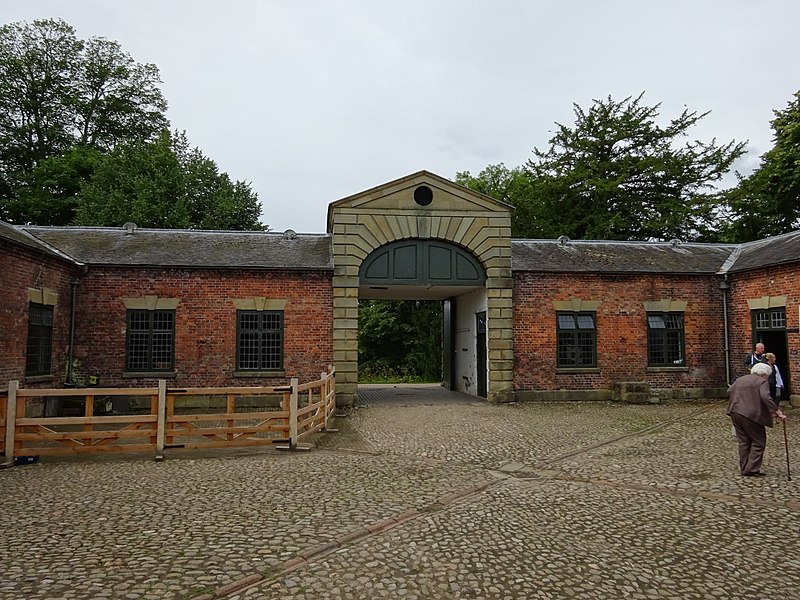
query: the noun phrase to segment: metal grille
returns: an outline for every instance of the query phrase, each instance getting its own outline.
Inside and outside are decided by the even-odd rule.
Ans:
[[[681,366],[685,365],[684,350],[684,322],[682,313],[649,313],[647,317],[648,327],[648,363],[652,366]]]
[[[594,313],[557,313],[557,362],[559,367],[596,367],[596,338],[595,317]]]
[[[283,368],[283,313],[279,311],[238,311],[238,350],[237,365],[239,370],[277,370]]]
[[[130,371],[167,371],[172,370],[174,363],[174,311],[129,310],[128,315],[126,369]]]
[[[52,337],[53,329],[53,307],[33,303],[29,305],[29,317],[25,376],[49,375],[51,371]]]

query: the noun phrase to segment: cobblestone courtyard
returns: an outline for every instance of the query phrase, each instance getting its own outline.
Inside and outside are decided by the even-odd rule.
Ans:
[[[409,387],[390,401],[385,389],[364,389],[363,405],[336,421],[339,433],[316,435],[311,452],[283,453],[272,449],[188,455],[172,450],[161,464],[144,455],[103,459],[51,460],[0,471],[0,599],[254,599],[258,598],[347,599],[523,599],[789,599],[800,597],[800,500],[797,478],[787,481],[782,427],[770,429],[763,479],[737,476],[736,444],[722,403],[631,406],[602,403],[517,404],[498,406],[442,390]],[[789,455],[800,476],[800,414],[789,411]]]

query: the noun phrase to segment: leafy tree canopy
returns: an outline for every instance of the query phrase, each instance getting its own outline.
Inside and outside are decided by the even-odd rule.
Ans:
[[[529,237],[553,238],[563,235],[576,239],[644,240],[677,238],[687,240],[709,239],[714,236],[720,196],[715,187],[737,158],[744,153],[744,143],[730,142],[724,145],[687,140],[689,130],[707,115],[685,110],[665,126],[658,125],[660,105],[645,106],[641,94],[636,98],[596,100],[587,111],[574,103],[575,124],[570,127],[559,123],[546,151],[533,148],[534,157],[521,168],[509,171],[501,165],[489,168],[473,179],[468,173],[459,173],[459,181],[475,189],[485,188],[491,196],[499,190],[509,192],[506,201],[517,206],[512,233]]]
[[[513,206],[515,210],[512,214],[512,237],[528,238],[549,237],[545,232],[549,224],[542,221],[542,216],[538,208],[536,189],[537,183],[523,167],[508,169],[503,163],[495,165],[489,165],[476,176],[472,176],[468,171],[457,173],[455,179],[457,183]]]
[[[267,228],[259,222],[261,204],[247,182],[233,181],[197,148],[190,148],[185,133],[170,134],[158,69],[154,65],[136,63],[116,42],[100,37],[78,40],[74,29],[63,20],[49,19],[0,26],[0,220],[41,225],[121,225],[128,220],[150,227],[259,230]]]
[[[215,162],[205,157],[199,149],[190,147],[185,133],[171,134],[165,130],[153,141],[137,141],[119,145],[108,153],[98,157],[93,177],[83,185],[76,199],[77,208],[75,224],[120,226],[129,220],[143,227],[241,230],[263,230],[267,227],[260,223],[261,205],[248,183],[239,181],[233,182],[226,173],[220,173]]]
[[[425,382],[441,382],[442,346],[442,303],[437,301],[365,300],[359,303],[359,377],[360,381]]]
[[[775,117],[771,122],[773,133],[774,147],[762,156],[760,166],[749,177],[741,178],[739,186],[729,192],[728,197],[730,207],[729,216],[722,229],[722,239],[731,242],[746,242],[800,229],[800,91],[797,91],[785,109],[774,111]]]
[[[74,197],[75,174],[85,175],[92,162],[91,151],[108,151],[121,142],[152,139],[169,124],[165,114],[167,104],[160,90],[159,71],[154,65],[136,63],[116,42],[100,37],[80,41],[71,26],[59,18],[13,23],[0,27],[0,205],[0,218],[18,222],[36,222],[40,224],[62,224],[71,214],[70,198]],[[52,216],[43,211],[41,192],[51,184],[63,193],[56,193]],[[63,161],[67,172],[63,174],[57,172],[58,161]],[[23,194],[18,192],[23,186],[28,188]]]

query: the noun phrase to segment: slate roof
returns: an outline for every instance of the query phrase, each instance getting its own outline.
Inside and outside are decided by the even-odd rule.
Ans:
[[[728,272],[743,271],[768,267],[780,264],[800,261],[800,231],[796,231],[740,245],[738,253]]]
[[[153,229],[136,229],[129,233],[125,228],[16,226],[0,221],[0,238],[77,264],[115,266],[158,266],[191,268],[321,270],[331,271],[333,267],[332,240],[330,234],[297,234],[290,230],[284,233]],[[534,272],[708,274],[745,271],[780,264],[800,261],[800,231],[739,245],[668,242],[638,242],[512,239],[512,270]]]
[[[52,248],[35,237],[26,232],[23,228],[12,225],[0,220],[0,239],[4,239],[12,243],[29,248],[71,263],[77,262],[60,252],[56,248]]]
[[[155,266],[201,268],[250,268],[254,269],[333,270],[330,235],[322,234],[309,234],[258,232],[148,229],[136,229],[130,233],[123,228],[85,227],[25,227],[24,230],[36,238],[59,249],[84,264],[99,266]]]
[[[526,240],[514,239],[512,243],[512,271],[610,273],[712,274],[720,270],[737,247],[736,245],[660,242],[632,242],[549,240]]]

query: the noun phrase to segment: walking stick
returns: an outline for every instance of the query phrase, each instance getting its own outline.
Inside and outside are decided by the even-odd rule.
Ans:
[[[787,475],[787,481],[791,481],[790,465],[789,460],[788,439],[787,435],[786,422],[784,419],[783,423],[783,427],[785,446],[786,457]]]

